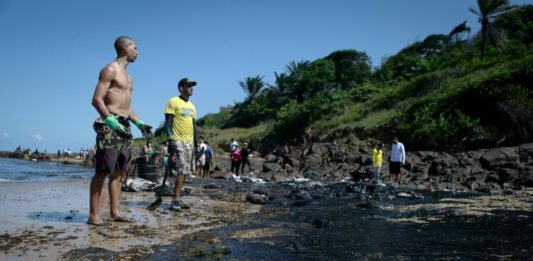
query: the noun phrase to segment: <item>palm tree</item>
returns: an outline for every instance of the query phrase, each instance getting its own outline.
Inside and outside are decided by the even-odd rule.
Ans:
[[[302,71],[307,68],[310,64],[310,62],[308,61],[301,61],[297,62],[293,61],[286,66],[286,68],[290,76],[294,78],[292,79],[298,80],[300,79]]]
[[[459,41],[461,38],[461,34],[465,32],[466,32],[470,33],[471,31],[470,27],[466,25],[467,21],[464,21],[464,22],[456,26],[449,34],[450,37],[454,37],[455,38],[455,42],[459,42]]]
[[[271,91],[275,91],[279,93],[281,95],[286,94],[290,85],[290,77],[285,73],[278,74],[277,72],[274,72],[275,78],[275,83],[274,85],[270,84],[267,83],[268,89],[266,90]]]
[[[486,45],[486,41],[487,37],[492,45],[498,48],[500,43],[502,39],[502,36],[493,25],[493,19],[505,12],[510,10],[508,6],[508,0],[477,0],[479,9],[478,11],[471,7],[468,9],[473,13],[477,15],[480,23],[481,23],[481,45],[482,57],[484,54]]]
[[[246,101],[252,102],[261,92],[265,84],[264,84],[263,80],[263,76],[258,75],[254,77],[246,77],[244,81],[240,81],[239,84],[245,92],[247,95]]]

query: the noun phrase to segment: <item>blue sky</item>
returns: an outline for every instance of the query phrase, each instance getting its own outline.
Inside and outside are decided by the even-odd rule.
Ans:
[[[366,52],[372,59],[374,66],[379,66],[384,56],[397,53],[402,48],[431,34],[446,34],[466,19],[474,34],[479,31],[478,19],[468,11],[468,7],[478,7],[475,0],[335,0],[329,1],[307,0],[258,0],[254,1],[238,0],[219,1],[215,0],[182,1],[100,0],[85,1],[57,0],[0,0],[0,150],[13,150],[19,145],[51,152],[68,148],[75,151],[93,146],[95,137],[91,123],[99,116],[90,104],[100,69],[116,57],[112,42],[120,35],[128,35],[136,40],[140,53],[137,61],[128,67],[134,85],[132,107],[146,123],[157,126],[163,121],[163,110],[166,100],[178,94],[176,83],[184,76],[199,82],[191,101],[196,105],[199,116],[217,112],[220,106],[232,105],[243,100],[245,95],[238,82],[249,76],[262,75],[267,83],[274,83],[274,72],[282,73],[291,61],[314,60],[323,57],[336,50],[351,49]],[[511,4],[532,4],[533,0],[510,0]],[[133,134],[140,137],[140,132],[135,129]]]

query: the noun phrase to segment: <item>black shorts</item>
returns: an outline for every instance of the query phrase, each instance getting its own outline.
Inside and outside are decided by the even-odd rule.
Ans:
[[[392,174],[400,174],[401,172],[401,162],[395,162],[391,161],[390,163],[389,161],[389,172]]]
[[[132,151],[132,139],[124,138],[118,135],[102,122],[97,120],[93,127],[97,133],[96,140],[95,169],[96,173],[104,172],[107,173],[112,173],[114,170],[127,171],[129,167],[129,163],[131,159]],[[131,134],[131,130],[128,118],[118,117],[118,121],[125,127],[125,130]]]

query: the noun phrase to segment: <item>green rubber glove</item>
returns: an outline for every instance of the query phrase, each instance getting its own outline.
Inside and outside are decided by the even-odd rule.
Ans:
[[[127,139],[131,139],[132,137],[132,135],[130,133],[126,132],[125,127],[120,123],[118,121],[115,116],[111,115],[109,116],[108,116],[104,119],[104,123],[114,131],[120,136],[123,138]]]
[[[108,126],[113,130],[120,130],[124,131],[124,126],[118,122],[118,120],[114,117],[116,116],[111,115],[109,116],[108,116],[104,119],[104,123]]]

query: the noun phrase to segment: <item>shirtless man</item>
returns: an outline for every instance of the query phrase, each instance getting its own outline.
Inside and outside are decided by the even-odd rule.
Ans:
[[[100,197],[105,178],[109,175],[108,187],[110,202],[110,215],[111,221],[120,222],[131,222],[131,220],[121,215],[119,208],[119,203],[121,188],[121,179],[127,172],[132,151],[132,136],[130,126],[130,121],[134,122],[146,138],[151,138],[151,126],[147,125],[135,114],[130,105],[132,88],[131,76],[127,73],[127,65],[135,61],[138,55],[136,44],[132,38],[125,36],[121,36],[115,40],[114,46],[118,57],[100,71],[99,80],[94,93],[92,104],[101,116],[95,123],[94,128],[97,133],[96,142],[96,149],[95,175],[92,179],[90,186],[90,213],[87,223],[91,225],[102,225],[103,222],[98,213]]]

